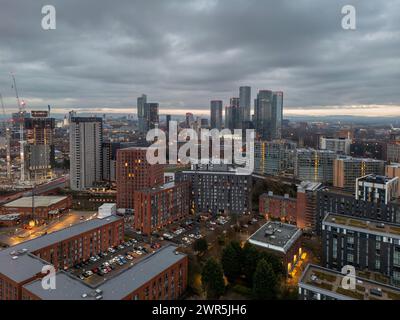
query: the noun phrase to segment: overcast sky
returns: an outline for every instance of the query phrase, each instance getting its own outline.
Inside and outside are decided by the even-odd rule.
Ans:
[[[101,112],[136,112],[136,97],[143,93],[148,94],[148,100],[160,103],[160,113],[184,113],[189,111],[208,115],[210,99],[223,99],[226,105],[232,96],[238,96],[238,86],[252,85],[252,100],[259,89],[283,90],[285,114],[317,115],[344,114],[361,115],[400,116],[400,0],[343,0],[197,0],[145,0],[141,1],[127,0],[0,0],[0,89],[8,109],[17,108],[11,85],[10,70],[16,74],[18,88],[29,109],[52,105],[54,111],[64,112],[70,109]],[[357,14],[357,30],[343,30],[341,26],[341,7],[347,4],[355,6]],[[41,28],[41,7],[48,4],[55,5],[57,30],[45,31]]]

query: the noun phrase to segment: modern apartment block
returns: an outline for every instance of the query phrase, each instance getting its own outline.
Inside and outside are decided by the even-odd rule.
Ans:
[[[318,216],[317,215],[317,197],[318,191],[322,189],[322,184],[317,182],[303,181],[297,186],[296,212],[296,224],[299,228],[308,230],[315,231],[317,227]]]
[[[25,164],[27,179],[38,181],[36,180],[51,178],[55,162],[55,151],[53,139],[55,124],[55,119],[49,117],[49,113],[46,111],[31,111],[31,118],[25,118],[24,122],[26,138],[25,151]]]
[[[322,225],[322,244],[323,254],[322,263],[325,267],[337,270],[341,270],[345,265],[352,265],[358,270],[367,270],[378,273],[389,278],[391,285],[400,286],[400,228],[399,224],[382,223],[382,221],[341,215],[329,214],[324,219]]]
[[[268,191],[270,192],[262,194],[259,198],[259,213],[267,219],[278,219],[284,222],[288,222],[296,225],[297,219],[297,209],[296,205],[298,200],[294,198],[290,198],[288,194],[286,194],[283,196],[278,195],[274,195],[272,191]]]
[[[333,180],[333,167],[334,161],[337,156],[335,152],[330,150],[301,149],[297,149],[295,153],[295,175],[299,180],[304,181],[318,182],[332,184]]]
[[[139,132],[144,133],[148,130],[148,123],[147,123],[145,107],[147,103],[147,96],[143,94],[143,95],[137,98],[137,108],[138,126]]]
[[[281,137],[282,120],[283,110],[283,92],[273,92],[269,90],[260,90],[255,101],[254,121],[257,135],[263,140],[267,140],[280,139]]]
[[[350,153],[350,149],[352,141],[352,139],[344,138],[321,137],[320,140],[320,146],[319,144],[320,149],[325,150],[330,150],[335,152],[339,154],[349,155]]]
[[[171,223],[187,216],[190,212],[190,196],[189,181],[184,181],[178,183],[172,182],[156,187],[139,190],[134,192],[135,204],[134,226],[136,230],[139,230],[143,233],[148,235],[155,231],[164,227]]]
[[[400,141],[396,140],[395,141],[391,141],[388,143],[387,144],[387,162],[388,160],[391,164],[392,162],[399,163],[400,161]]]
[[[0,252],[0,300],[20,300],[22,297],[22,287],[25,285],[43,277],[42,268],[50,264],[58,270],[62,270],[67,269],[80,262],[87,260],[92,256],[105,251],[110,247],[118,245],[124,241],[124,219],[116,216],[109,216],[102,219],[98,218],[82,222],[65,229],[63,229],[5,249]],[[60,291],[67,289],[59,286]]]
[[[134,208],[134,192],[143,189],[160,186],[164,183],[164,174],[163,172],[164,166],[160,164],[150,165],[146,159],[146,155],[148,148],[144,147],[130,147],[132,148],[120,149],[117,152],[117,175],[116,179],[117,191],[117,207],[120,209],[124,209],[131,212]]]
[[[279,222],[269,221],[248,238],[248,242],[256,246],[256,247],[271,253],[281,258],[283,265],[289,275],[302,257],[303,252],[301,246],[302,231],[296,227],[296,226]]]
[[[102,165],[103,165],[102,169],[102,173],[103,181],[110,183],[115,182],[116,180],[116,158],[117,150],[121,148],[121,143],[117,142],[112,142],[106,141],[108,142],[103,142],[102,147],[102,158],[103,156]]]
[[[243,111],[243,121],[251,121],[251,87],[247,86],[241,86],[239,89],[239,105],[240,107]]]
[[[147,103],[147,96],[144,94],[137,99],[137,106],[138,126],[139,132],[143,134],[147,133],[148,130],[153,129],[159,124],[159,103]]]
[[[96,117],[72,117],[71,120],[69,129],[70,147],[70,186],[72,190],[80,191],[94,186],[95,182],[98,182],[102,180],[102,146],[103,138],[102,131],[103,129],[102,118]]]
[[[387,165],[386,164],[385,171],[385,176],[389,177],[387,178],[391,178],[398,177],[400,180],[400,164],[398,163],[392,163]],[[398,196],[400,199],[400,187],[399,190]]]
[[[366,176],[358,178],[356,181],[356,191],[355,196],[357,200],[362,200],[386,205],[391,202],[397,199],[399,191],[399,177],[389,178],[385,176],[379,176],[371,174]]]
[[[176,182],[189,181],[192,192],[192,207],[196,213],[211,213],[215,215],[219,213],[232,214],[245,214],[251,212],[251,197],[252,175],[242,174],[233,169],[222,170],[209,168],[205,169],[176,172]]]
[[[211,126],[211,129],[216,129],[220,130],[222,129],[223,111],[223,101],[221,100],[212,100],[210,103]]]
[[[366,158],[357,158],[346,156],[341,156],[334,160],[333,179],[333,186],[350,190],[354,190],[356,183],[356,179],[363,176],[370,174],[383,175],[385,170],[385,162],[381,160],[370,159]]]
[[[21,291],[21,300],[28,300],[125,300],[175,300],[180,298],[186,290],[188,273],[188,259],[186,255],[177,251],[177,247],[173,245],[167,245],[151,254],[139,259],[136,263],[132,263],[129,267],[111,277],[104,279],[99,283],[92,285],[79,279],[66,272],[62,271],[57,272],[56,277],[56,289],[52,290],[47,290],[43,289],[40,279],[31,281],[23,285]]]
[[[360,276],[360,275],[356,273],[355,280],[356,285],[354,289],[343,289],[342,282],[345,275],[338,271],[311,264],[308,264],[299,281],[299,299],[302,300],[400,300],[400,290],[395,287],[377,282]]]
[[[284,172],[293,170],[294,166],[294,158],[296,147],[296,143],[288,140],[274,140],[272,141],[255,141],[255,153],[254,151],[255,172],[260,174],[271,175],[278,175]]]
[[[316,221],[316,230],[320,235],[322,223],[322,219],[329,213],[343,215],[352,216],[356,218],[362,218],[376,220],[386,223],[400,223],[400,207],[398,201],[389,202],[388,204],[359,200],[355,198],[354,194],[337,189],[333,189],[323,188],[317,192]]]

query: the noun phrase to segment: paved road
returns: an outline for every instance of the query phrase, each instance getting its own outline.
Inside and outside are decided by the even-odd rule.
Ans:
[[[45,232],[50,233],[69,227],[82,221],[81,218],[82,216],[84,220],[93,218],[96,212],[92,211],[77,211],[73,210],[68,213],[52,221],[47,225],[36,227],[31,230],[26,230],[19,228],[2,228],[0,236],[0,242],[11,246],[36,238],[44,234]]]

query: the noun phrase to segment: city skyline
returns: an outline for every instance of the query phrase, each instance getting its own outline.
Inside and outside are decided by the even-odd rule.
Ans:
[[[208,114],[210,100],[224,100],[224,106],[229,105],[229,98],[237,96],[239,86],[250,86],[252,90],[251,106],[257,90],[280,90],[285,93],[284,116],[307,115],[311,110],[313,115],[400,116],[399,80],[398,69],[399,61],[395,54],[399,37],[397,11],[399,4],[394,1],[357,3],[357,29],[351,31],[342,29],[341,24],[343,2],[329,4],[315,1],[307,1],[314,9],[309,11],[309,6],[282,1],[273,5],[268,1],[236,1],[233,5],[224,1],[201,1],[185,3],[177,1],[124,3],[120,5],[87,1],[84,6],[70,2],[49,1],[57,10],[57,30],[44,31],[40,26],[42,5],[28,2],[11,3],[0,13],[2,32],[0,44],[0,88],[8,113],[17,110],[9,72],[15,72],[21,97],[26,101],[28,109],[44,107],[50,104],[54,113],[66,113],[72,109],[82,112],[117,113],[134,114],[136,107],[136,98],[144,92],[160,103],[160,114],[184,114],[189,110],[195,114]],[[24,16],[22,21],[10,20],[14,16]],[[246,24],[235,23],[245,19]]]

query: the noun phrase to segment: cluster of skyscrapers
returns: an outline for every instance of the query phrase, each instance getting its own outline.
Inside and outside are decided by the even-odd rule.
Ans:
[[[211,129],[220,129],[223,127],[231,130],[238,129],[248,129],[255,128],[257,137],[263,140],[281,139],[283,111],[283,92],[275,92],[268,90],[260,90],[254,102],[254,115],[251,111],[251,87],[247,86],[243,86],[239,88],[239,97],[234,97],[230,98],[229,105],[225,107],[224,117],[225,121],[223,126],[223,100],[212,100],[210,103],[211,125]]]

